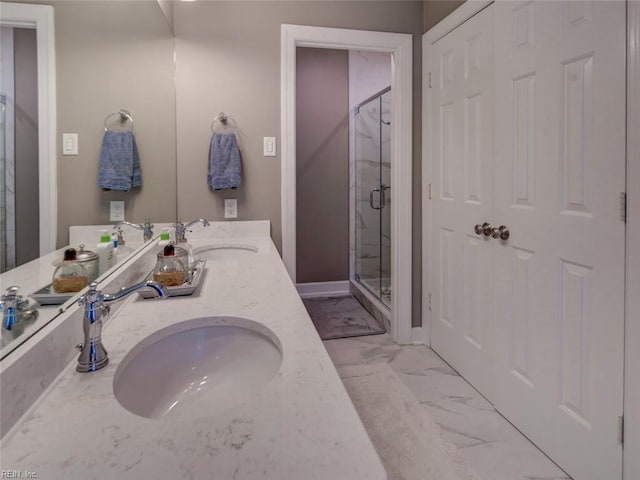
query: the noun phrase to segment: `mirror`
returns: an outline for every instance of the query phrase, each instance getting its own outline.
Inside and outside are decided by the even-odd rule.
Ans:
[[[39,257],[0,276],[1,294],[19,278],[20,293],[25,298],[50,283],[54,268],[51,262],[62,257],[61,250],[69,244],[69,227],[77,225],[110,225],[110,201],[125,201],[125,220],[139,224],[149,217],[155,223],[176,221],[176,136],[174,38],[158,0],[145,0],[133,2],[50,0],[32,2],[40,5],[21,4],[17,6],[38,9],[45,3],[52,12],[53,29],[42,21],[23,21],[19,26],[37,30],[38,62],[48,61],[55,74],[39,86],[39,95],[48,90],[54,100],[51,106],[39,96],[38,102],[39,212],[40,228]],[[143,184],[128,191],[101,191],[97,185],[98,165],[107,116],[127,109],[134,121],[134,135],[139,153]],[[0,350],[0,357],[58,315],[61,306],[41,306],[36,324],[14,340]],[[62,155],[63,133],[77,133],[78,153],[71,155]],[[0,24],[16,24],[11,4],[0,2]],[[116,116],[107,122],[108,128],[116,128],[112,121]],[[38,74],[46,70],[39,62]],[[49,126],[41,119],[50,116]],[[41,57],[48,47],[50,56]],[[90,250],[95,246],[89,243],[86,248]]]

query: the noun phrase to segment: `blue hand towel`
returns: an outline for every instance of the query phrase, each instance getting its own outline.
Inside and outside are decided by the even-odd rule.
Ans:
[[[104,135],[100,155],[98,177],[98,186],[103,189],[110,190],[129,191],[131,187],[142,186],[142,181],[139,156],[135,139],[131,131],[113,131],[107,130]]]
[[[209,155],[207,183],[215,190],[239,187],[241,182],[241,160],[236,135],[233,133],[214,133],[211,138]]]

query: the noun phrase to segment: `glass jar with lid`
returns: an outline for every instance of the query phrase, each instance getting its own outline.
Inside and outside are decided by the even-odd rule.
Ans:
[[[188,252],[180,247],[175,247],[170,243],[163,248],[163,251],[157,254],[157,262],[153,274],[153,279],[166,287],[177,286],[183,285],[187,278]]]
[[[76,256],[77,262],[84,267],[90,283],[96,280],[98,276],[98,272],[99,262],[98,256],[94,251],[86,250],[84,244],[80,244]]]
[[[75,249],[71,248],[64,251],[64,260],[54,271],[52,282],[52,288],[55,293],[74,293],[79,291],[89,284],[89,280],[85,269],[77,260],[77,253]]]

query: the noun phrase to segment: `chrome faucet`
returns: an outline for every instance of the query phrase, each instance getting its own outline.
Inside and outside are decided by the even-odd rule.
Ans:
[[[115,224],[113,228],[116,232],[118,246],[124,246],[125,244],[125,240],[123,235],[123,231],[121,225],[122,224]]]
[[[76,368],[77,372],[87,372],[99,370],[108,364],[108,354],[101,341],[102,323],[103,318],[107,318],[110,312],[109,303],[123,299],[140,288],[151,287],[156,291],[159,297],[167,297],[168,293],[164,286],[154,281],[145,281],[123,289],[114,294],[103,294],[97,287],[97,282],[91,283],[87,292],[79,298],[78,304],[84,307],[83,329],[84,333],[84,343],[76,346],[81,352],[78,358],[78,363]]]
[[[181,222],[179,218],[174,226],[175,232],[176,243],[182,243],[186,242],[186,238],[185,234],[186,234],[188,228],[197,223],[201,223],[205,227],[207,227],[211,224],[205,219],[198,219],[187,223]]]
[[[145,219],[144,223],[140,224],[137,224],[126,221],[120,221],[114,225],[114,229],[118,229],[122,225],[127,225],[140,230],[143,230],[143,238],[145,242],[151,239],[153,235],[153,230],[154,225],[150,221],[149,219]]]
[[[15,328],[15,325],[23,321],[34,320],[38,317],[38,311],[34,308],[29,308],[29,300],[27,299],[23,300],[22,296],[17,294],[19,287],[17,286],[12,286],[7,289],[5,294],[0,297],[0,309],[3,318],[2,323],[3,329],[11,331]]]

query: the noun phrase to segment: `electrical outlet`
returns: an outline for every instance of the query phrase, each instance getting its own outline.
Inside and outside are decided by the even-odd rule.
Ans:
[[[224,218],[237,218],[237,199],[225,199],[224,202]]]
[[[125,216],[124,212],[125,208],[125,201],[110,201],[110,221],[125,221]]]

